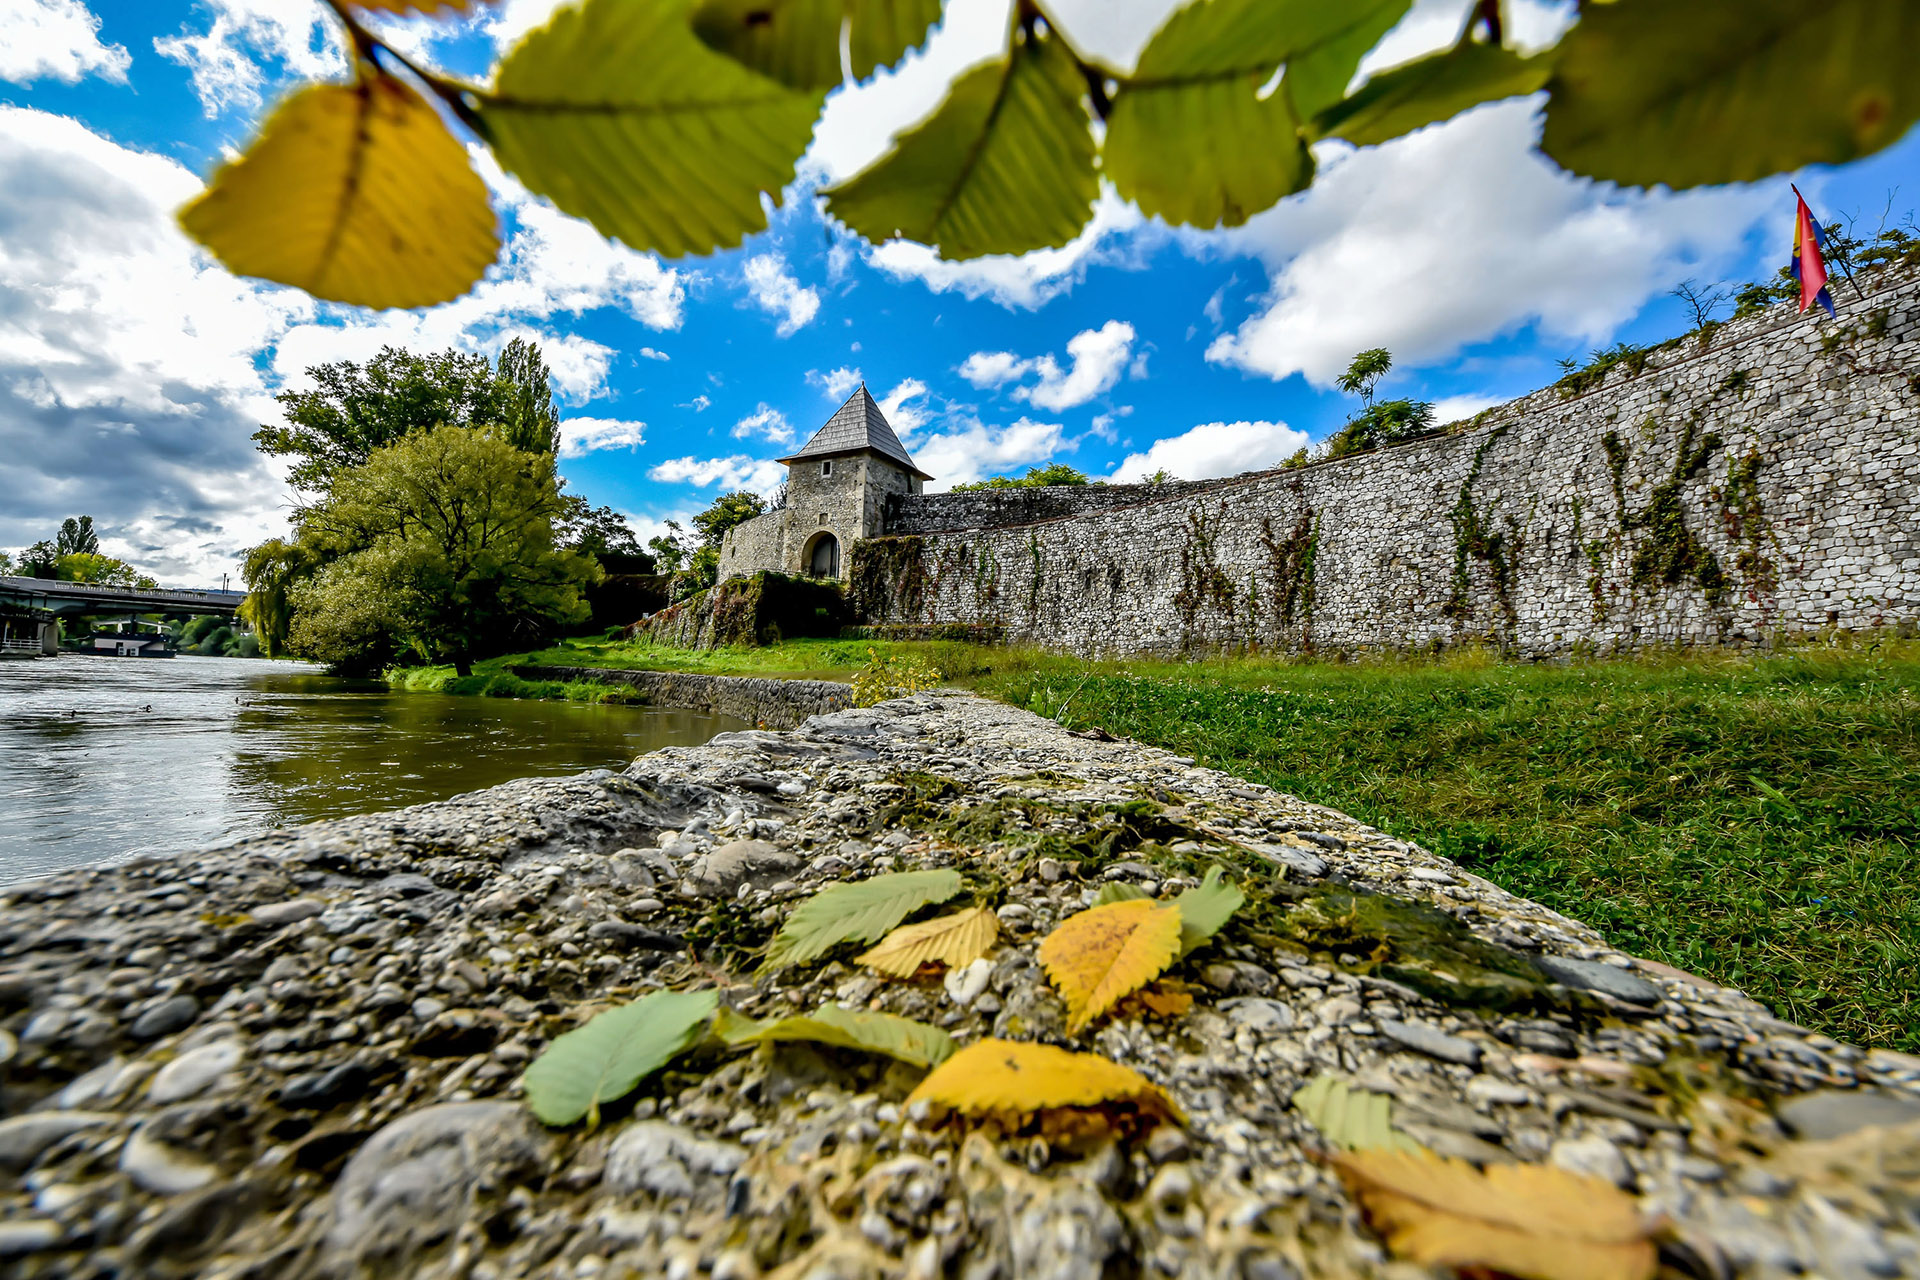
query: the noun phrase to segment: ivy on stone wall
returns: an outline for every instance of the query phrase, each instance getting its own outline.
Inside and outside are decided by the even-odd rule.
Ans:
[[[1224,614],[1230,615],[1234,609],[1236,590],[1234,583],[1218,562],[1215,551],[1217,532],[1214,521],[1210,520],[1203,505],[1196,503],[1194,509],[1188,513],[1185,534],[1180,551],[1180,587],[1172,599],[1188,633],[1193,628],[1202,607],[1209,604]]]
[[[1262,544],[1266,551],[1272,594],[1272,610],[1277,626],[1276,640],[1284,640],[1285,632],[1299,618],[1301,649],[1311,651],[1313,647],[1312,627],[1315,604],[1315,561],[1319,538],[1319,517],[1310,506],[1303,510],[1286,538],[1276,538],[1271,519],[1263,519]]]
[[[1767,605],[1777,587],[1776,563],[1765,551],[1774,536],[1759,495],[1757,480],[1762,460],[1757,450],[1750,450],[1744,457],[1730,464],[1727,482],[1721,497],[1722,522],[1728,541],[1739,548],[1735,556],[1735,566],[1745,580],[1748,598],[1753,603]]]
[[[1688,525],[1682,496],[1685,484],[1703,469],[1711,455],[1722,446],[1722,439],[1713,432],[1700,433],[1702,415],[1698,411],[1684,421],[1673,466],[1668,476],[1653,488],[1646,508],[1623,519],[1623,528],[1644,530],[1646,535],[1635,546],[1630,566],[1630,581],[1639,591],[1689,580],[1699,588],[1710,605],[1720,604],[1726,588],[1726,577],[1715,554],[1696,537]]]
[[[855,615],[863,619],[910,619],[919,616],[927,597],[928,580],[923,539],[919,535],[862,539],[854,543],[849,559],[849,593]]]
[[[1502,645],[1511,645],[1516,638],[1518,619],[1512,591],[1513,561],[1519,549],[1520,533],[1517,523],[1508,517],[1506,530],[1500,531],[1475,506],[1472,490],[1484,466],[1485,455],[1510,429],[1505,425],[1494,428],[1476,449],[1449,516],[1454,536],[1454,557],[1449,598],[1440,608],[1443,615],[1457,622],[1472,618],[1472,562],[1476,560],[1487,565],[1503,626]]]

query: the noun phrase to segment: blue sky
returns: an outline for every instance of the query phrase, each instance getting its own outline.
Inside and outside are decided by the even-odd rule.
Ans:
[[[830,99],[812,150],[768,229],[734,252],[672,262],[632,251],[555,212],[477,156],[503,216],[504,259],[470,297],[431,311],[377,313],[314,303],[293,291],[229,277],[173,229],[171,213],[291,84],[340,74],[339,42],[317,0],[204,0],[179,6],[106,0],[0,0],[9,35],[0,55],[0,492],[0,549],[48,536],[61,515],[88,511],[107,532],[107,547],[170,581],[211,581],[234,571],[244,547],[283,528],[291,494],[247,438],[311,363],[368,357],[384,343],[492,351],[517,334],[541,342],[556,370],[569,427],[562,469],[574,490],[628,513],[643,537],[735,486],[770,490],[782,471],[769,460],[799,443],[863,377],[921,463],[943,485],[1056,460],[1121,480],[1161,469],[1192,479],[1266,466],[1337,428],[1353,405],[1331,383],[1354,350],[1386,345],[1399,365],[1382,392],[1437,400],[1446,416],[1463,416],[1551,381],[1557,361],[1618,340],[1651,341],[1686,327],[1668,290],[1681,279],[1739,281],[1770,274],[1785,258],[1792,207],[1785,180],[1676,194],[1617,190],[1567,177],[1535,154],[1536,104],[1502,103],[1369,152],[1323,144],[1316,187],[1233,231],[1172,231],[1107,195],[1075,245],[1017,260],[941,263],[919,245],[864,246],[823,220],[810,192],[879,154],[887,124],[929,110],[953,73],[993,51],[1007,0],[956,0],[924,54]],[[1920,142],[1912,138],[1862,163],[1797,176],[1821,216],[1902,220],[1920,189]],[[551,9],[553,0],[502,0],[468,20],[392,24],[407,49],[454,73],[482,79],[497,52]],[[1081,46],[1126,65],[1173,0],[1075,0],[1055,7]],[[1368,64],[1387,65],[1452,38],[1464,0],[1421,0]],[[1571,18],[1568,4],[1514,0],[1509,23],[1522,39],[1545,43]]]

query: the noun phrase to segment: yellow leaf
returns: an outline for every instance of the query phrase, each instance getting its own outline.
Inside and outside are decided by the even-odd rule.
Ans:
[[[1098,1055],[1079,1053],[1044,1045],[987,1039],[961,1049],[926,1077],[910,1096],[909,1101],[925,1099],[969,1116],[1024,1115],[1055,1109],[1127,1105],[1152,1118],[1185,1123],[1180,1111],[1160,1088],[1133,1071]]]
[[[1182,1016],[1191,1010],[1193,1002],[1193,996],[1186,991],[1168,988],[1161,983],[1138,992],[1134,998],[1149,1011],[1159,1016],[1170,1018]]]
[[[1534,1280],[1647,1280],[1655,1273],[1656,1253],[1635,1200],[1604,1181],[1543,1165],[1492,1165],[1483,1172],[1467,1162],[1419,1152],[1374,1149],[1335,1155],[1333,1163],[1395,1255],[1421,1264],[1482,1268]]]
[[[233,272],[300,287],[317,298],[372,307],[419,307],[448,301],[467,292],[494,259],[500,246],[485,186],[437,114],[412,88],[385,74],[374,74],[359,83],[314,85],[300,90],[278,106],[244,156],[220,167],[204,192],[179,214],[182,227]]]
[[[1144,898],[1097,906],[1081,912],[1061,923],[1041,944],[1038,957],[1069,1008],[1068,1032],[1077,1032],[1123,997],[1155,978],[1180,952],[1181,914],[1178,908]]]
[[[978,906],[928,921],[898,928],[857,959],[859,963],[902,979],[910,977],[923,965],[938,962],[950,968],[961,968],[986,955],[998,935],[998,921],[993,911]]]

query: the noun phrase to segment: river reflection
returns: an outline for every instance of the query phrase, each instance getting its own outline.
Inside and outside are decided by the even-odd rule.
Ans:
[[[340,680],[300,664],[182,656],[167,660],[67,656],[0,662],[0,883],[149,852],[181,851],[297,823],[444,798],[523,776],[569,774],[596,767],[622,768],[638,754],[664,746],[698,744],[720,732],[748,726],[738,719],[682,711],[393,692],[379,682]]]

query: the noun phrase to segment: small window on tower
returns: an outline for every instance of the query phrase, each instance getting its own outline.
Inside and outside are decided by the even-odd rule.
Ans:
[[[821,476],[827,477],[832,475],[833,467],[833,462],[830,460],[826,460],[821,463]]]
[[[822,512],[819,521],[821,527],[826,527],[829,523],[829,514]]]

